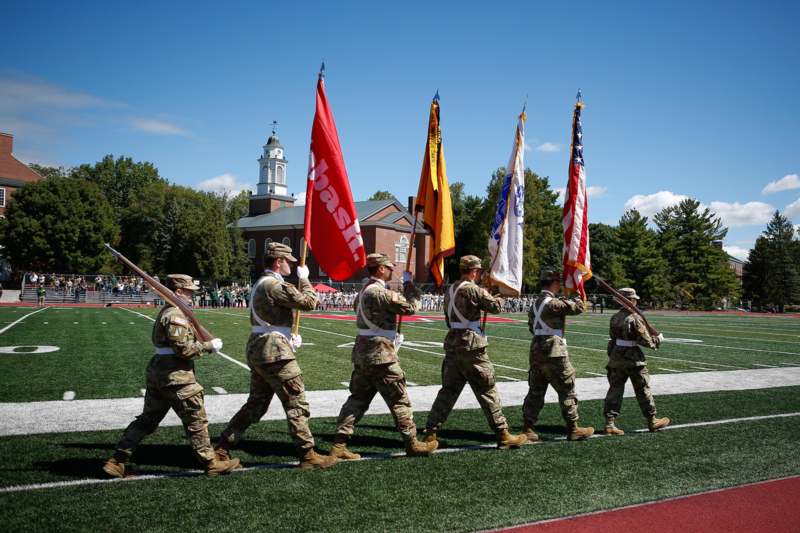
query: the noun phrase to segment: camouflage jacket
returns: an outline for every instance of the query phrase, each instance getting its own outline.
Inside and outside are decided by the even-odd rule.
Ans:
[[[569,299],[561,297],[557,297],[549,291],[543,290],[534,300],[529,311],[528,325],[530,330],[534,335],[531,345],[530,352],[531,361],[536,360],[543,360],[555,357],[564,357],[568,356],[566,341],[563,337],[566,316],[582,314],[586,309],[583,300],[578,296]],[[560,331],[562,335],[536,335],[536,312],[541,308],[540,322],[547,328]],[[545,298],[551,299],[543,305]]]
[[[646,327],[643,320],[636,315],[625,309],[621,309],[610,320],[609,334],[611,338],[608,345],[609,366],[622,366],[633,362],[637,367],[646,365],[644,353],[639,346],[643,346],[654,349],[656,344]],[[617,346],[616,339],[635,342],[637,346]]]
[[[445,319],[449,329],[444,344],[446,351],[468,351],[477,350],[485,347],[489,344],[485,335],[472,329],[454,329],[451,324],[461,322],[455,311],[450,312],[451,291],[455,294],[453,301],[453,306],[468,322],[480,322],[482,311],[495,314],[500,312],[502,307],[502,299],[494,297],[485,289],[470,281],[459,281],[445,291],[444,302]]]
[[[283,277],[269,270],[256,284],[252,290],[250,306],[250,324],[255,327],[265,325],[283,328],[291,328],[296,310],[309,311],[315,309],[317,302],[317,295],[309,281],[305,279],[300,281],[300,289],[282,279]],[[265,333],[259,332],[251,332],[246,348],[248,360],[250,364],[269,363],[278,361],[296,359],[289,340],[283,333],[276,332]]]
[[[419,307],[420,291],[411,283],[404,284],[404,295],[388,289],[382,281],[372,278],[367,283],[360,293],[355,299],[353,304],[357,317],[356,323],[359,330],[368,330],[374,326],[382,330],[395,331],[397,322],[397,315],[413,315]],[[352,353],[352,359],[354,363],[381,364],[394,362],[398,361],[393,339],[383,336],[369,336],[359,334],[356,338]]]
[[[192,384],[196,384],[193,359],[211,351],[210,343],[199,341],[187,318],[180,309],[169,304],[161,309],[154,323],[152,334],[152,342],[156,349],[165,351],[172,350],[173,354],[157,354],[150,360],[146,372],[148,384],[158,387]]]

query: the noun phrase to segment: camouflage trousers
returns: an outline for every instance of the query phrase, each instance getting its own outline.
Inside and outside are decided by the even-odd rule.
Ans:
[[[630,378],[642,413],[648,419],[656,415],[656,410],[650,387],[650,376],[647,367],[642,365],[638,366],[632,363],[606,367],[609,387],[604,404],[604,413],[606,417],[618,417],[621,409],[626,381]]]
[[[390,410],[394,419],[396,427],[403,436],[408,439],[416,437],[416,427],[408,394],[404,372],[398,363],[372,364],[364,362],[355,364],[351,377],[349,387],[350,395],[342,407],[337,420],[337,433],[349,436],[353,433],[355,426],[360,420],[368,409],[376,393],[380,393]]]
[[[248,400],[232,418],[223,432],[220,440],[230,446],[238,443],[245,431],[264,416],[274,395],[278,396],[285,411],[290,435],[296,448],[301,452],[313,447],[315,443],[309,427],[310,410],[305,394],[304,383],[301,370],[296,360],[284,360],[271,363],[250,364],[251,371],[250,390]]]
[[[492,430],[497,431],[508,428],[508,424],[502,412],[500,397],[495,384],[495,373],[493,365],[489,360],[485,348],[472,351],[447,351],[442,366],[442,387],[438,393],[428,417],[426,427],[437,430],[445,423],[464,387],[468,382],[476,397]]]
[[[170,409],[173,409],[182,422],[188,436],[192,449],[202,463],[207,463],[215,457],[209,438],[207,417],[204,407],[203,389],[198,383],[160,387],[148,384],[145,394],[143,412],[126,429],[117,445],[115,457],[123,462],[129,460],[138,444],[147,436],[154,432]]]
[[[553,357],[542,361],[532,361],[532,365],[529,371],[529,391],[524,401],[523,408],[523,417],[525,422],[532,426],[537,422],[539,414],[543,406],[548,385],[552,386],[558,394],[559,403],[563,418],[568,423],[578,420],[577,398],[575,390],[575,380],[576,372],[568,357]]]

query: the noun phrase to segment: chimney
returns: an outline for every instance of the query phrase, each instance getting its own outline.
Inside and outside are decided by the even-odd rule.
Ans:
[[[723,241],[721,240],[714,240],[713,242],[712,240],[712,245],[720,249],[723,249]]]
[[[1,132],[0,133],[0,154],[5,154],[10,156],[12,152],[13,146],[13,135]]]
[[[409,196],[408,199],[407,209],[412,216],[414,215],[415,200],[415,196]]]

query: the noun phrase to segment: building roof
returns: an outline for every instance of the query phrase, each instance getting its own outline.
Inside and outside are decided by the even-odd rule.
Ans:
[[[414,219],[402,204],[395,199],[354,202],[360,226],[374,225],[410,231]],[[251,217],[244,217],[238,220],[236,226],[244,230],[265,230],[291,228],[302,228],[304,224],[304,216],[305,210],[304,206],[281,208],[269,213]],[[378,213],[394,205],[398,209],[380,218],[374,218]],[[426,232],[421,224],[417,224],[417,232],[421,234]],[[402,223],[405,218],[405,224]]]
[[[266,147],[276,147],[283,148],[276,134],[273,131],[273,133],[268,139]]]
[[[41,180],[43,177],[26,165],[14,157],[12,153],[13,145],[13,135],[0,132],[0,184],[10,186],[21,187],[27,183]]]

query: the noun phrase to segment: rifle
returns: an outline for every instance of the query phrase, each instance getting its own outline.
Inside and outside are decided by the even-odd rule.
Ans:
[[[614,296],[623,307],[630,312],[639,316],[642,320],[645,326],[651,335],[651,336],[656,337],[660,335],[660,334],[655,328],[651,326],[647,319],[638,307],[632,302],[618,291],[611,286],[603,279],[596,275],[593,275],[594,279],[597,280],[598,284]]]
[[[152,277],[107,243],[105,243],[105,247],[114,255],[117,260],[124,264],[139,276],[163,299],[182,311],[189,321],[198,337],[203,341],[210,341],[215,337],[200,324],[188,304],[171,290]]]

